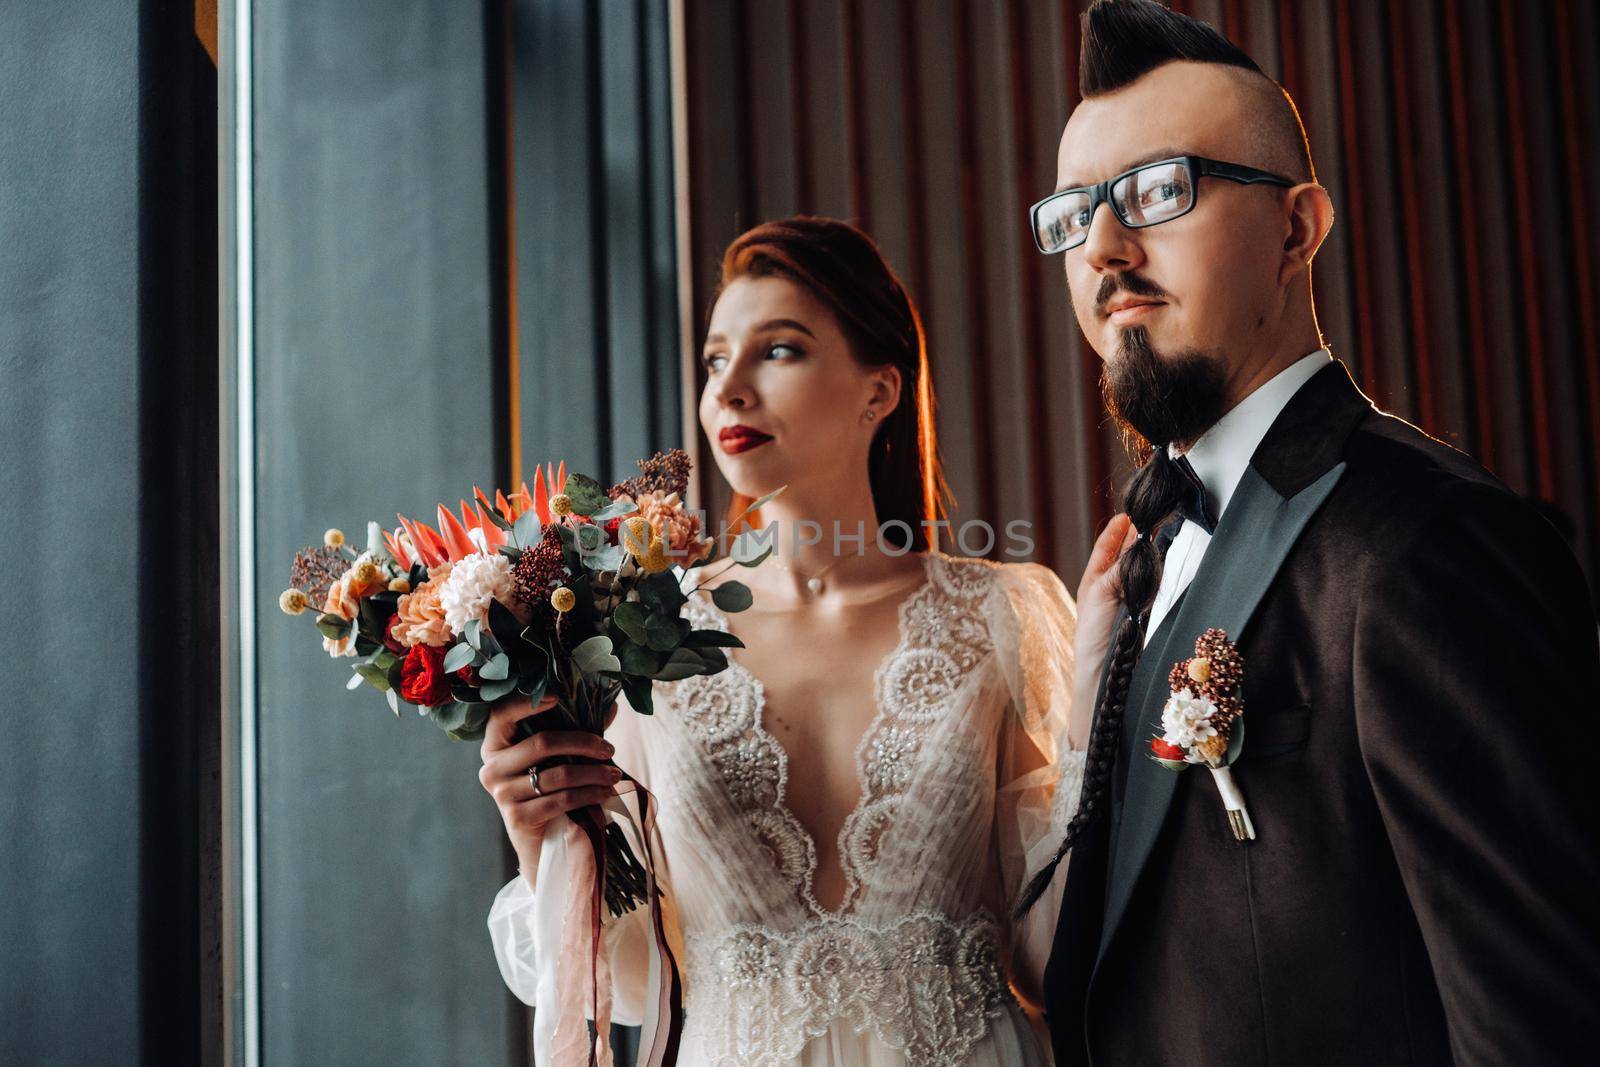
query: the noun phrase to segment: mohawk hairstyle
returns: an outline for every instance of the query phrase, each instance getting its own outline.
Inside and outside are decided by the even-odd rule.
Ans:
[[[1080,94],[1086,98],[1116,91],[1166,62],[1184,60],[1235,66],[1266,76],[1250,56],[1207,23],[1174,11],[1153,0],[1098,0],[1084,13],[1080,65]]]
[[[1206,22],[1174,11],[1155,0],[1096,0],[1083,15],[1079,66],[1080,95],[1086,99],[1119,91],[1156,68],[1173,61],[1189,61],[1235,67],[1262,77],[1262,128],[1257,137],[1263,164],[1274,164],[1294,179],[1315,181],[1315,169],[1297,107],[1282,86],[1264,72],[1247,53]]]

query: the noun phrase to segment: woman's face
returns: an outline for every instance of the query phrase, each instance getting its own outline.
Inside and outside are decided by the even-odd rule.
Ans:
[[[755,498],[785,485],[798,494],[811,485],[822,489],[843,484],[839,479],[864,478],[872,434],[898,401],[899,372],[891,367],[867,367],[856,360],[834,313],[801,285],[779,277],[745,277],[726,286],[713,310],[702,358],[708,377],[698,406],[702,427],[711,443],[720,470],[736,492]],[[876,415],[871,421],[864,417],[870,407]]]

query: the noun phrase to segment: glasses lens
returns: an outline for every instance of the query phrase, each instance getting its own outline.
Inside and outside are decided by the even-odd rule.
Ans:
[[[1040,205],[1033,214],[1036,240],[1041,250],[1052,253],[1076,246],[1086,239],[1091,219],[1091,198],[1087,192],[1074,191],[1051,198]]]
[[[1131,227],[1148,226],[1174,218],[1189,210],[1193,201],[1193,184],[1187,167],[1180,163],[1159,163],[1137,171],[1121,179],[1112,187],[1111,198],[1125,224]]]

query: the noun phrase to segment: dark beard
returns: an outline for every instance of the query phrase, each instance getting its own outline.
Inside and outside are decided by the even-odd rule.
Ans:
[[[1105,362],[1101,380],[1103,399],[1110,414],[1118,423],[1131,453],[1141,455],[1150,447],[1170,445],[1189,446],[1225,414],[1225,372],[1221,360],[1201,350],[1186,350],[1164,358],[1153,349],[1145,326],[1136,326],[1122,330],[1117,357]]]

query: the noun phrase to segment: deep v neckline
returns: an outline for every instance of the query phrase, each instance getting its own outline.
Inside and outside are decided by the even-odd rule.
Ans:
[[[777,766],[775,811],[801,835],[806,852],[805,869],[797,887],[803,904],[819,917],[836,918],[849,914],[860,897],[861,882],[845,843],[853,825],[871,799],[871,791],[863,763],[868,747],[882,731],[890,715],[890,705],[882,699],[885,676],[892,665],[910,649],[912,640],[911,613],[920,601],[932,595],[935,585],[933,570],[938,563],[939,551],[931,548],[924,552],[922,581],[901,600],[896,611],[897,640],[873,671],[872,691],[873,713],[853,750],[854,771],[857,782],[856,796],[833,845],[846,885],[838,907],[826,908],[813,893],[821,843],[790,808],[788,786],[788,754],[779,738],[766,727],[767,696],[764,683],[728,649],[728,673],[749,687],[752,697],[751,733],[772,749]],[[708,594],[700,602],[700,609],[724,631],[730,633],[727,616],[712,603]]]

